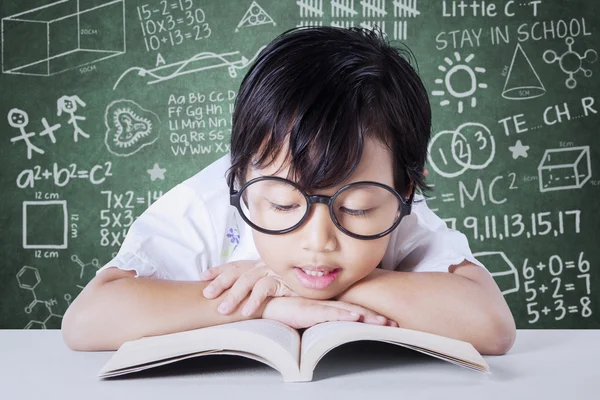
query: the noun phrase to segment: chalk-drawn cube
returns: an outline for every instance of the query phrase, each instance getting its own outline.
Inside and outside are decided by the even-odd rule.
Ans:
[[[48,76],[125,53],[125,35],[124,0],[62,0],[6,17],[1,19],[2,51],[2,73]]]
[[[581,188],[591,177],[591,166],[589,146],[580,146],[578,147],[570,147],[546,150],[538,167],[539,183],[540,192],[544,192],[560,190],[577,189]]]

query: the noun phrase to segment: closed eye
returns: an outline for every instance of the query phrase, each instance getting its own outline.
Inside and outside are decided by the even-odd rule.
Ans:
[[[359,210],[351,209],[344,207],[340,207],[341,211],[349,215],[353,216],[362,217],[366,217],[369,213],[370,210],[369,209],[365,210]]]
[[[281,212],[285,212],[292,211],[300,206],[298,204],[288,205],[281,205],[270,202],[270,208],[276,211]]]

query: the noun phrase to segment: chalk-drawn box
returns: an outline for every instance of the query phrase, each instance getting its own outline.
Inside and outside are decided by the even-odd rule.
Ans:
[[[124,0],[62,0],[6,17],[1,20],[2,50],[2,73],[49,76],[125,53],[125,33]]]
[[[520,287],[518,270],[515,267],[505,254],[503,251],[488,251],[486,252],[479,252],[473,254],[476,259],[483,263],[494,279],[503,295],[518,292]]]
[[[570,147],[546,150],[538,167],[539,183],[540,192],[574,189],[580,189],[591,177],[591,167],[589,146],[580,146],[578,147]]]
[[[22,210],[23,226],[23,248],[28,249],[64,249],[68,247],[68,219],[67,204],[66,200],[48,200],[46,201],[24,201]]]

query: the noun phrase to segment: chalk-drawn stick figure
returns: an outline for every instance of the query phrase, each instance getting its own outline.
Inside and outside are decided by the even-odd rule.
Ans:
[[[30,137],[35,136],[35,132],[27,133],[25,129],[29,122],[28,114],[24,111],[16,108],[14,108],[9,111],[8,116],[8,122],[11,127],[19,129],[21,136],[16,136],[10,139],[13,143],[20,140],[24,140],[27,146],[27,156],[30,160],[32,156],[32,150],[37,152],[40,154],[44,154],[44,151],[31,143],[29,139]]]
[[[77,110],[77,103],[84,107],[87,105],[76,95],[70,96],[65,95],[57,100],[57,116],[59,116],[64,112],[70,115],[68,123],[73,125],[74,129],[74,141],[77,142],[78,140],[78,134],[86,138],[89,138],[89,135],[84,132],[77,124],[77,120],[85,120],[86,118],[82,116],[76,116],[75,113]]]

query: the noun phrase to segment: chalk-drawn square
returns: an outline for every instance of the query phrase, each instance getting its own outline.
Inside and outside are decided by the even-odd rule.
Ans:
[[[67,248],[68,242],[68,221],[67,204],[66,200],[52,200],[48,201],[23,201],[23,248],[28,249],[63,249]]]

